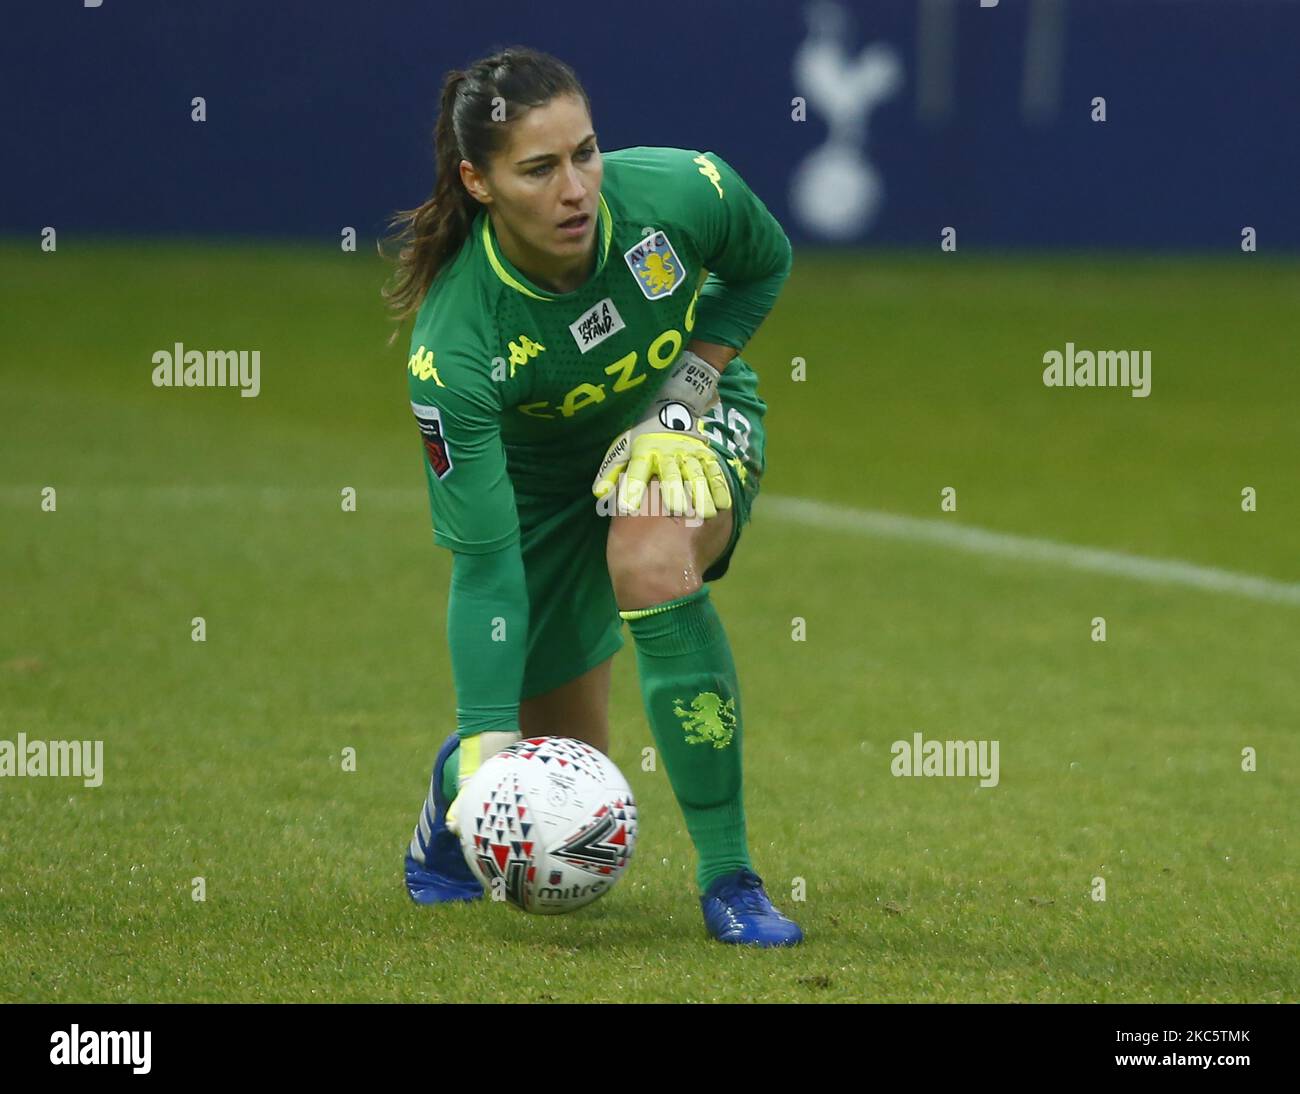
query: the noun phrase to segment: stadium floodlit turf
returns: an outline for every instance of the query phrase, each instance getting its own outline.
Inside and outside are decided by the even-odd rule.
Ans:
[[[451,555],[433,545],[404,377],[405,339],[387,348],[377,259],[288,246],[81,245],[62,235],[58,253],[1,249],[0,739],[103,740],[103,786],[62,778],[0,778],[0,998],[7,1000],[560,1000],[1295,1001],[1298,977],[1296,803],[1300,798],[1300,459],[1296,343],[1300,268],[1254,257],[798,255],[785,295],[748,350],[769,405],[769,475],[730,574],[713,588],[741,673],[751,850],[774,899],[804,925],[809,942],[790,952],[735,950],[706,940],[693,886],[693,856],[664,772],[641,767],[648,745],[630,637],[613,670],[613,754],[641,800],[641,840],[628,874],[610,896],[569,917],[528,917],[500,903],[416,909],[402,889],[401,862],[437,747],[455,719],[443,618]],[[1070,568],[1048,558],[963,551],[930,539],[806,527],[778,498],[800,498],[1266,577],[1260,597]],[[261,350],[261,394],[153,388],[151,355],[175,344]],[[1042,354],[1069,341],[1081,348],[1152,350],[1152,393],[1043,387]],[[913,737],[999,742],[999,783],[891,775],[891,744]],[[957,512],[940,512],[942,488],[957,489]],[[57,511],[41,511],[42,488],[56,488]],[[342,488],[356,488],[356,512],[340,509]],[[193,617],[205,618],[206,642],[191,641]]]

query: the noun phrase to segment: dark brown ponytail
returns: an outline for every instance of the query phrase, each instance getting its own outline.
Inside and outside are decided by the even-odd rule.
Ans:
[[[507,125],[527,110],[546,103],[559,94],[577,94],[591,111],[586,93],[572,68],[550,55],[517,45],[478,61],[464,71],[453,70],[445,75],[435,133],[436,183],[432,195],[417,208],[396,212],[389,222],[390,233],[385,242],[399,246],[394,274],[382,292],[393,318],[400,322],[418,310],[431,283],[462,246],[480,206],[460,180],[459,165],[464,158],[486,175],[491,156],[505,145]]]

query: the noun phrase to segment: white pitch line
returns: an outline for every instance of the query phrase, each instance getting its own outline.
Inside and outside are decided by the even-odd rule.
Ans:
[[[959,551],[1016,560],[1041,562],[1092,573],[1230,594],[1265,602],[1300,605],[1300,584],[1202,566],[1181,560],[1148,558],[1115,551],[1005,533],[929,518],[918,518],[791,497],[760,495],[758,512],[801,526],[876,538],[929,543]]]

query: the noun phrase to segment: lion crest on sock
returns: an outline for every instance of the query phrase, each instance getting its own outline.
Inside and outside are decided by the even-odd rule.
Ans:
[[[726,748],[733,739],[736,723],[734,698],[724,701],[713,691],[696,694],[689,710],[683,708],[681,699],[674,700],[674,712],[681,720],[687,744],[712,744],[715,749]]]

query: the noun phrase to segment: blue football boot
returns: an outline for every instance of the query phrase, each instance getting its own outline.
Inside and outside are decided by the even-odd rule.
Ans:
[[[433,904],[452,901],[471,901],[483,897],[483,887],[466,862],[458,836],[447,828],[445,822],[449,801],[443,793],[443,776],[445,764],[459,745],[459,737],[453,732],[441,747],[434,764],[429,797],[426,802],[405,859],[406,886],[411,899],[419,904]]]
[[[751,870],[744,869],[714,880],[700,899],[706,926],[710,935],[719,942],[767,947],[795,945],[803,940],[803,932],[796,923],[775,909],[764,890],[761,878]]]

